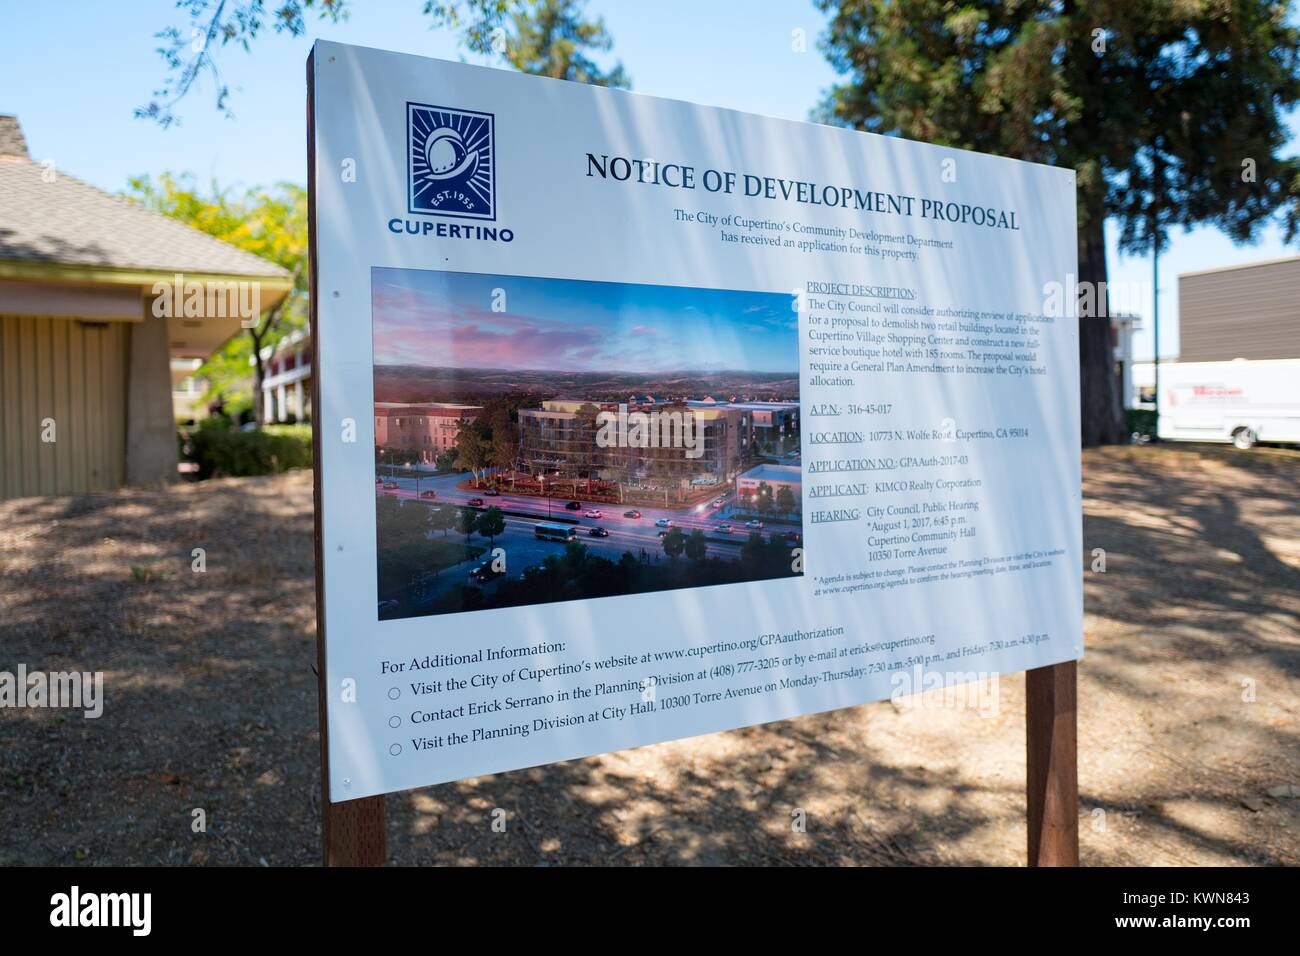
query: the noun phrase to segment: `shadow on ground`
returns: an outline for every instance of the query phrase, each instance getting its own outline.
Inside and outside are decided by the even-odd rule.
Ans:
[[[104,670],[108,703],[101,719],[50,711],[0,711],[0,864],[131,863],[314,864],[320,859],[310,475],[294,474],[146,491],[0,503],[0,670]],[[1300,760],[1296,725],[1300,667],[1300,455],[1161,446],[1085,452],[1084,569],[1088,649],[1080,674],[1080,819],[1084,861],[1091,864],[1296,864],[1299,860]],[[881,865],[1022,863],[1025,853],[1023,675],[1002,678],[996,715],[945,707],[897,708],[889,702],[388,796],[390,859],[400,864],[684,864]],[[202,548],[207,571],[192,571],[196,548]],[[1087,570],[1101,548],[1106,571]],[[207,831],[195,832],[196,809],[203,811]]]

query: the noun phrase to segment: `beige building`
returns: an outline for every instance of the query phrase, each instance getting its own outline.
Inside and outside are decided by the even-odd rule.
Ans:
[[[173,397],[177,382],[173,360],[204,359],[239,330],[251,305],[264,312],[289,292],[290,278],[281,268],[131,202],[78,181],[64,171],[32,160],[16,118],[0,115],[0,498],[105,490],[122,485],[174,480],[178,468]]]
[[[380,402],[375,404],[375,444],[379,451],[416,452],[421,462],[431,463],[442,453],[454,447],[461,423],[474,420],[482,414],[483,406],[446,403],[432,403],[414,404]]]
[[[1300,358],[1300,256],[1181,274],[1179,278],[1179,362],[1229,361],[1237,358],[1262,360]]]
[[[549,474],[565,478],[603,478],[633,488],[668,490],[680,496],[731,481],[753,454],[753,409],[724,402],[687,402],[656,400],[648,395],[645,401],[624,403],[546,400],[540,409],[519,410],[519,468],[533,475]],[[598,415],[616,416],[626,414],[673,415],[692,418],[695,447],[689,456],[681,446],[618,444],[604,448],[598,440]]]

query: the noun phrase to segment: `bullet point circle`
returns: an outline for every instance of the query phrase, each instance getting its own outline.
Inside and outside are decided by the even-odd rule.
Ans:
[[[390,754],[394,756],[398,755],[402,752],[402,748],[400,744],[393,744],[390,748]]]
[[[390,699],[395,700],[399,698],[401,691],[396,687],[390,688],[389,695],[388,695]]]
[[[391,717],[389,723],[390,727],[394,728],[398,727],[401,723],[401,718],[395,715]]]

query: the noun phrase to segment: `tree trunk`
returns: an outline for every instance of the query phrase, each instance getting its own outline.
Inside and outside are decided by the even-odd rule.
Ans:
[[[1119,380],[1115,365],[1106,297],[1102,292],[1107,276],[1103,230],[1104,206],[1085,212],[1078,236],[1080,290],[1091,288],[1095,293],[1090,315],[1084,315],[1082,308],[1078,317],[1081,401],[1081,440],[1084,447],[1123,442],[1125,435]]]
[[[250,336],[252,340],[255,375],[253,402],[254,420],[259,429],[263,428],[267,423],[265,419],[265,397],[263,393],[263,386],[266,377],[264,360],[261,355],[261,337],[250,330]]]

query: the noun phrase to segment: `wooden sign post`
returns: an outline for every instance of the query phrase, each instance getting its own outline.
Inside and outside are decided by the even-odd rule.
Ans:
[[[1029,866],[1075,866],[1079,865],[1077,754],[1077,661],[1066,662],[1026,671],[1026,747],[1028,859]]]

